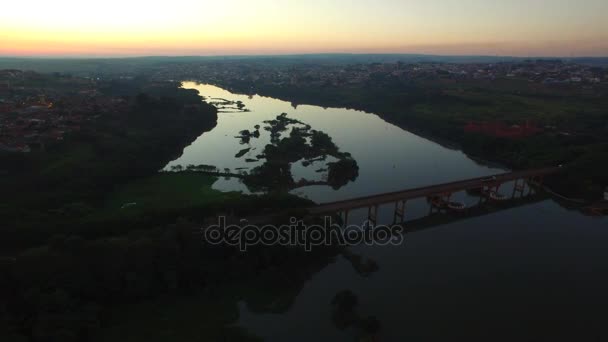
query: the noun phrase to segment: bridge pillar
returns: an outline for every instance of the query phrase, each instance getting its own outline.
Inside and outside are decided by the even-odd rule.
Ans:
[[[513,191],[512,198],[515,198],[517,194],[519,197],[523,197],[524,196],[525,186],[525,180],[523,179],[516,179],[515,182]]]
[[[368,221],[370,224],[371,225],[375,226],[377,222],[377,219],[378,205],[374,205],[369,207],[368,208]]]
[[[444,193],[443,195],[442,193],[442,198],[446,203],[450,202],[452,195],[452,193]]]
[[[498,187],[496,184],[488,184],[482,186],[478,205],[485,203],[490,201],[490,193],[493,191],[497,191]]]
[[[544,179],[544,176],[540,175],[541,176],[535,176],[531,177],[528,181],[530,190],[529,191],[528,195],[531,195],[533,191],[535,195],[537,193],[540,192],[537,190],[542,190],[543,183]]]
[[[436,208],[436,207],[433,202],[433,197],[431,196],[427,196],[427,201],[429,204],[429,215],[433,214]]]
[[[493,183],[486,185],[482,186],[481,196],[480,197],[478,205],[480,205],[484,202],[487,202],[491,200],[491,194],[494,193],[498,194],[499,190],[503,184],[504,183]]]
[[[349,210],[345,210],[342,212],[340,212],[340,218],[341,216],[343,226],[346,227],[348,224],[348,218]]]
[[[479,206],[483,204],[487,198],[486,197],[487,188],[486,186],[482,186],[480,190],[479,196],[478,205]]]
[[[395,203],[395,207],[393,224],[402,223],[404,222],[405,216],[405,209],[407,201],[403,200]]]
[[[499,190],[502,185],[502,183],[497,183],[496,185],[495,183],[494,190],[497,194]]]
[[[527,196],[531,196],[532,195],[536,192],[533,186],[535,184],[534,179],[533,177],[527,179],[528,187],[528,192]]]

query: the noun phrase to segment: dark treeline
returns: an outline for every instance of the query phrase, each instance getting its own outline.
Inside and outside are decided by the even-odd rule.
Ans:
[[[279,55],[275,56],[201,56],[163,57],[159,56],[151,57],[117,58],[72,58],[68,59],[52,58],[16,58],[6,57],[0,58],[0,69],[12,69],[31,70],[47,73],[60,71],[66,73],[77,75],[118,75],[131,72],[143,73],[171,65],[180,64],[185,65],[215,62],[232,63],[271,63],[275,65],[322,64],[337,64],[344,65],[362,63],[393,63],[397,62],[416,63],[426,62],[439,63],[483,63],[522,62],[530,59],[505,56],[451,56],[412,54],[330,54]],[[581,64],[603,66],[608,65],[608,58],[602,57],[582,57],[578,58],[562,58],[558,60]],[[535,58],[534,61],[554,61],[556,58]]]

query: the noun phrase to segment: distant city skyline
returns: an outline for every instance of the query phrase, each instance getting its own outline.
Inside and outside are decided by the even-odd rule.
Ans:
[[[80,1],[68,0],[23,0],[3,4],[0,14],[0,56],[97,56],[102,57],[139,56],[304,54],[309,53],[405,53],[451,55],[471,55],[587,57],[608,56],[608,1],[604,0],[377,0],[296,0],[199,0],[131,0]]]

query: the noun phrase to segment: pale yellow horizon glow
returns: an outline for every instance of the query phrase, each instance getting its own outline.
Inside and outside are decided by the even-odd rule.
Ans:
[[[197,0],[90,0],[20,0],[2,4],[0,14],[0,55],[21,56],[117,56],[184,55],[273,54],[341,52],[356,53],[408,53],[533,56],[608,56],[608,0],[332,0],[219,0],[215,1]]]

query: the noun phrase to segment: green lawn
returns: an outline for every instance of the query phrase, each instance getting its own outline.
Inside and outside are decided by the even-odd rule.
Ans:
[[[107,201],[106,207],[111,210],[161,211],[168,211],[177,209],[198,207],[225,202],[239,198],[239,193],[228,193],[211,189],[218,177],[192,172],[182,172],[180,173],[160,173],[156,175],[131,182],[112,194]],[[126,203],[136,203],[128,208],[121,209]]]

